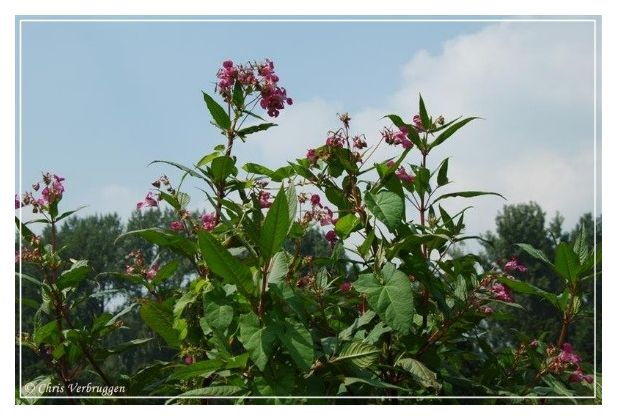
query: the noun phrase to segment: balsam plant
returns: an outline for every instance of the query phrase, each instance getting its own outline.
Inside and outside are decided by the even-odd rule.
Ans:
[[[600,254],[586,248],[581,236],[574,244],[560,243],[554,263],[529,245],[520,244],[520,248],[554,268],[564,280],[564,292],[556,295],[533,286],[525,277],[527,268],[514,257],[503,267],[483,272],[478,255],[449,252],[466,239],[481,239],[464,233],[464,217],[470,206],[454,214],[446,210],[449,200],[499,194],[481,191],[442,192],[450,182],[448,157],[431,169],[430,155],[476,117],[451,119],[430,115],[421,96],[417,114],[409,119],[390,114],[378,144],[368,148],[366,136],[352,133],[350,115],[340,114],[340,127],[326,134],[325,142],[279,168],[268,168],[257,163],[240,163],[233,152],[253,134],[275,127],[258,114],[259,107],[273,118],[293,103],[279,83],[272,61],[239,65],[227,60],[217,74],[216,96],[203,91],[204,102],[224,142],[190,166],[162,160],[183,173],[176,187],[164,174],[136,207],[172,206],[178,216],[167,229],[153,228],[129,232],[175,254],[178,258],[162,266],[134,252],[126,271],[115,276],[144,285],[147,295],[134,301],[144,322],[178,355],[175,361],[151,361],[135,374],[117,377],[131,395],[154,396],[236,397],[317,396],[358,396],[392,398],[411,396],[567,396],[592,395],[594,378],[589,361],[583,362],[567,341],[568,329],[581,312],[591,310],[589,297],[582,295],[580,284],[591,279]],[[537,295],[554,305],[563,315],[561,331],[528,338],[522,330],[512,336],[512,345],[496,348],[489,343],[490,326],[506,315],[500,308],[516,306],[514,293]],[[301,255],[300,238],[315,225],[323,227],[332,252],[328,258]],[[212,209],[198,218],[187,209],[191,198],[181,187],[188,176],[197,179]],[[182,289],[161,288],[184,258],[193,267]],[[391,159],[372,160],[376,147],[387,147]],[[54,322],[58,333],[68,327]]]

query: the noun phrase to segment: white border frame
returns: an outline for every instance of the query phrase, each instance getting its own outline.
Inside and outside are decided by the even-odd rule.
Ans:
[[[594,97],[593,113],[594,123],[593,129],[594,169],[593,179],[594,189],[593,199],[594,243],[594,261],[596,257],[597,239],[595,222],[597,218],[597,127],[600,122],[597,118],[598,96],[598,46],[597,41],[599,16],[584,18],[472,18],[428,18],[424,19],[414,18],[348,18],[277,18],[224,18],[217,19],[207,18],[135,18],[131,17],[121,18],[32,18],[25,16],[16,16],[18,49],[16,53],[18,66],[18,127],[17,134],[19,146],[19,191],[23,191],[22,178],[22,41],[23,23],[82,23],[86,22],[105,23],[194,23],[199,22],[220,23],[347,23],[440,22],[472,22],[476,23],[509,22],[544,23],[559,22],[586,22],[593,23]],[[594,392],[593,396],[486,396],[327,396],[221,396],[214,397],[194,396],[52,396],[26,397],[22,395],[23,384],[22,377],[22,343],[19,344],[19,399],[94,399],[98,400],[109,399],[115,400],[122,399],[157,400],[188,399],[272,400],[281,399],[304,400],[318,399],[323,400],[335,400],[339,399],[356,400],[437,400],[459,399],[482,400],[579,400],[597,399],[597,322],[596,299],[597,282],[594,262],[594,291],[593,295],[594,313]],[[22,335],[22,283],[20,275],[19,286],[19,334]],[[22,247],[21,234],[19,238],[20,252]],[[22,221],[22,208],[19,208],[19,214]],[[22,265],[20,257],[19,268],[21,275]]]

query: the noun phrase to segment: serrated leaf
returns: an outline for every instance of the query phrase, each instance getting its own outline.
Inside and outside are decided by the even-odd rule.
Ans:
[[[351,213],[338,219],[338,220],[335,226],[335,231],[339,237],[343,239],[347,238],[360,224],[360,220],[355,214]]]
[[[507,286],[514,291],[519,293],[538,296],[546,300],[554,306],[559,308],[558,297],[554,294],[537,287],[527,282],[517,280],[507,277],[500,277],[496,280],[502,283]]]
[[[367,191],[364,197],[365,202],[367,207],[376,218],[383,223],[390,231],[394,231],[402,221],[404,210],[404,203],[402,198],[398,195],[389,191],[382,191],[375,194]]]
[[[555,250],[555,269],[566,281],[572,282],[576,280],[581,268],[580,260],[573,250],[570,244],[564,243],[560,243]]]
[[[237,386],[229,385],[219,385],[215,386],[211,386],[204,388],[200,388],[191,390],[183,393],[178,396],[187,397],[187,396],[194,397],[200,396],[203,397],[208,397],[231,396],[236,395],[242,392],[243,388]]]
[[[465,191],[463,192],[456,192],[444,194],[435,199],[432,204],[434,204],[443,199],[454,197],[463,197],[468,198],[485,195],[493,195],[498,196],[506,200],[501,194],[493,192],[471,191]]]
[[[227,249],[224,248],[213,235],[205,231],[198,231],[198,242],[204,259],[209,268],[215,273],[223,278],[228,282],[236,285],[240,291],[246,294],[251,294],[254,287],[250,270],[237,259],[232,256]]]
[[[217,126],[222,129],[227,130],[231,127],[231,122],[229,117],[226,112],[211,96],[204,92],[202,92],[207,107]]]
[[[543,251],[539,250],[528,244],[522,243],[517,243],[516,245],[531,256],[541,261],[552,266],[554,265],[549,261],[547,257],[544,253]]]
[[[87,260],[78,260],[73,263],[70,269],[63,271],[59,277],[57,281],[57,287],[62,290],[66,288],[73,287],[77,286],[90,272],[90,268]]]
[[[299,322],[287,319],[284,323],[277,323],[275,330],[276,335],[281,344],[289,353],[293,360],[300,369],[307,370],[311,367],[314,359],[314,348],[311,335],[307,328]]]
[[[441,384],[437,380],[437,375],[418,360],[410,358],[404,358],[398,360],[395,365],[400,367],[410,373],[414,381],[426,388],[432,388],[438,391],[441,389]]]
[[[479,118],[477,117],[471,117],[462,120],[452,125],[443,131],[429,146],[429,151],[435,147],[441,144],[450,137],[461,128],[470,122]]]
[[[267,280],[269,284],[277,284],[283,281],[286,277],[289,271],[288,260],[286,253],[282,250],[274,255],[271,261],[268,275]]]
[[[362,341],[353,341],[343,346],[341,352],[330,362],[335,363],[344,361],[348,361],[360,368],[365,369],[373,365],[377,361],[380,350],[374,346]]]
[[[419,112],[420,118],[422,122],[423,127],[427,130],[431,130],[431,121],[425,106],[423,99],[421,95],[419,95]]]
[[[217,359],[211,359],[197,362],[189,365],[179,367],[170,375],[169,380],[183,380],[192,378],[200,376],[206,376],[211,374],[221,368],[224,364],[223,360]]]
[[[179,345],[179,339],[178,332],[173,328],[174,320],[172,309],[165,304],[153,301],[145,301],[140,308],[140,314],[145,323],[149,327],[164,339],[167,344],[171,347],[177,348]]]
[[[380,317],[386,324],[399,333],[406,334],[410,332],[414,311],[414,305],[412,289],[408,278],[404,273],[396,269],[393,264],[387,263],[382,270],[383,284],[377,281],[374,274],[363,274],[353,283],[353,287],[360,293],[366,294],[369,305]]]
[[[254,313],[240,315],[239,322],[240,333],[238,338],[248,352],[251,359],[259,369],[263,372],[270,357],[276,340],[276,335],[271,327],[259,325],[259,320]]]
[[[204,310],[204,317],[206,321],[210,327],[216,330],[225,330],[231,323],[233,319],[233,307],[226,305],[220,305],[211,301]]]
[[[290,226],[289,211],[285,191],[281,188],[270,208],[265,218],[260,237],[260,247],[266,259],[270,257],[280,250],[282,246]]]
[[[237,175],[238,171],[232,158],[228,156],[221,156],[215,158],[212,162],[210,168],[214,182],[216,183],[220,183],[227,179],[231,175]]]
[[[252,134],[258,132],[267,130],[272,127],[277,126],[277,124],[271,123],[262,123],[264,124],[260,124],[252,126],[247,127],[240,130],[236,133],[239,137],[243,138],[250,134]]]

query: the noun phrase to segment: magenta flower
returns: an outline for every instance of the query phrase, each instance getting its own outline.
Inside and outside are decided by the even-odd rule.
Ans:
[[[488,316],[492,315],[493,314],[493,310],[492,308],[488,306],[485,306],[481,308],[482,313],[483,313]]]
[[[317,206],[321,207],[320,200],[320,199],[319,195],[315,194],[314,193],[311,197],[311,203],[313,207]]]
[[[413,183],[415,179],[415,177],[407,173],[405,169],[403,167],[399,167],[396,172],[396,176],[403,182],[409,183]]]
[[[146,278],[147,280],[151,280],[155,277],[159,270],[159,268],[158,264],[153,264],[150,268],[146,273]]]
[[[325,226],[336,223],[334,219],[333,218],[333,213],[331,209],[329,207],[325,206],[319,216],[320,226]]]
[[[16,193],[15,196],[15,209],[17,209],[23,206],[22,205],[22,204],[20,200],[18,195]]]
[[[500,300],[506,302],[514,302],[514,299],[509,288],[501,283],[495,282],[492,287],[491,291],[495,299]]]
[[[518,270],[520,272],[525,272],[527,271],[527,267],[525,265],[521,264],[517,256],[512,256],[510,260],[504,265],[504,270],[507,271],[514,271]]]
[[[334,230],[331,230],[327,232],[325,236],[327,241],[329,242],[331,246],[335,246],[334,245],[338,239]]]
[[[211,231],[217,226],[218,222],[218,220],[215,213],[206,213],[201,217],[203,229],[207,231]]]
[[[184,227],[181,221],[173,220],[175,221],[170,222],[170,224],[169,226],[171,230],[176,231],[181,231]]]
[[[569,375],[568,381],[574,383],[579,383],[583,380],[590,384],[593,383],[594,377],[593,379],[593,375],[584,375],[582,371],[579,366],[570,376]]]
[[[340,291],[343,293],[348,293],[351,289],[352,286],[350,282],[346,281],[347,282],[343,282],[340,286]]]
[[[137,208],[138,210],[144,207],[157,207],[158,205],[158,201],[153,197],[153,193],[149,191],[147,195],[143,201],[137,203]]]
[[[273,202],[269,201],[271,199],[271,195],[269,192],[265,191],[261,190],[263,191],[260,191],[258,201],[259,199],[260,208],[267,208],[271,207],[272,203]]]
[[[413,118],[413,122],[417,130],[418,131],[420,132],[425,131],[425,127],[424,127],[420,116],[418,115],[414,115]]]
[[[557,357],[559,361],[566,363],[570,363],[574,365],[579,366],[581,361],[581,359],[579,355],[573,352],[573,349],[571,345],[572,344],[565,342],[562,347],[562,350]]]
[[[195,363],[195,359],[194,357],[190,355],[186,355],[185,357],[184,355],[183,362],[187,365],[189,365]]]
[[[307,152],[306,157],[309,162],[311,165],[315,165],[317,163],[318,157],[316,153],[315,149],[309,149]]]

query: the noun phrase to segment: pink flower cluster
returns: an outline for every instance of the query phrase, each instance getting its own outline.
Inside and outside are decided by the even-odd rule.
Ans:
[[[267,59],[262,63],[249,63],[245,65],[234,65],[233,61],[229,60],[224,61],[222,66],[217,73],[218,82],[217,88],[227,102],[231,102],[232,90],[236,82],[243,86],[260,92],[260,106],[272,117],[277,117],[286,105],[293,105],[293,100],[287,96],[286,89],[278,86],[279,77],[274,70],[274,65],[271,60]]]
[[[176,232],[180,231],[184,229],[184,226],[182,222],[177,220],[175,220],[169,223],[171,224],[169,225],[170,229]]]
[[[321,226],[334,225],[338,221],[334,217],[333,211],[327,206],[322,206],[320,196],[314,193],[310,198],[312,209],[306,212],[303,217],[303,223],[309,223],[312,221],[319,221]]]
[[[408,136],[408,130],[406,126],[401,126],[398,131],[394,131],[388,128],[384,128],[381,132],[383,140],[388,144],[393,145],[401,145],[404,149],[409,149],[413,147],[413,143]]]
[[[426,131],[426,130],[422,122],[420,115],[414,115],[413,118],[413,122],[418,132],[421,132]]]
[[[349,293],[352,287],[351,283],[347,281],[344,281],[340,286],[340,291],[343,293]]]
[[[495,282],[492,286],[490,290],[493,295],[495,299],[500,300],[506,302],[514,302],[514,299],[510,289],[506,286],[501,283]]]
[[[206,213],[201,217],[203,229],[207,231],[212,231],[218,224],[218,219],[215,213]]]
[[[38,213],[48,208],[52,204],[59,202],[62,198],[65,189],[63,184],[64,178],[56,174],[44,173],[42,176],[44,188],[41,192],[41,197],[36,198],[32,192],[27,192],[22,195],[21,200],[19,196],[15,193],[15,209],[29,205],[33,206],[32,213]],[[32,187],[35,192],[39,190],[42,185],[38,182],[32,185]]]
[[[581,365],[581,357],[573,351],[571,344],[566,342],[562,345],[562,349],[553,362],[556,371],[568,365],[572,365],[576,367],[575,371],[570,374],[568,380],[574,383],[579,383],[583,380],[589,384],[593,383],[593,375],[585,375],[582,370]]]
[[[519,262],[519,260],[517,256],[512,256],[510,260],[505,264],[504,269],[506,271],[510,271],[510,272],[518,270],[520,272],[525,272],[527,271],[527,267]]]
[[[145,207],[158,207],[158,201],[160,201],[160,198],[156,198],[154,197],[152,192],[148,192],[146,196],[143,201],[138,202],[136,206],[138,210],[139,210]]]
[[[262,189],[259,193],[258,199],[260,207],[261,208],[268,208],[272,206],[271,196],[270,192],[263,190]]]
[[[126,265],[125,270],[127,274],[136,274],[141,276],[147,280],[151,280],[155,277],[159,270],[159,265],[155,263],[148,267],[146,266],[144,257],[142,251],[136,250],[129,253],[125,258],[132,261]]]

